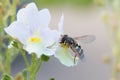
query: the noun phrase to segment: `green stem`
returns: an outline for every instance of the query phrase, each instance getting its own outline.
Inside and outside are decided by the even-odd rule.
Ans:
[[[15,19],[16,11],[17,5],[16,0],[11,1],[13,2],[11,8],[12,15],[11,16],[11,21],[12,23]]]
[[[113,72],[113,78],[114,80],[118,80],[118,68],[117,68],[119,61],[117,58],[114,63]]]
[[[21,53],[25,62],[27,66],[28,69],[30,66],[28,60],[26,56],[26,54],[24,50],[21,50]]]
[[[9,75],[11,71],[11,59],[10,50],[7,50],[6,55],[6,69],[7,69],[6,71]]]
[[[35,70],[35,76],[37,74],[41,67],[43,62],[41,58],[40,58],[38,62],[38,65],[36,69]]]
[[[30,70],[30,75],[33,75],[33,72],[35,68],[37,65],[37,57],[35,53],[32,53],[32,57]]]
[[[5,71],[4,66],[2,60],[0,60],[0,71],[5,72],[4,69]]]
[[[30,80],[36,80],[36,78],[31,76],[30,75]]]
[[[118,31],[119,27],[120,26],[115,26],[116,28],[115,27],[113,32],[114,40],[113,45],[114,43],[113,48],[113,52],[115,61],[114,61],[113,74],[113,79],[115,80],[119,80],[118,73],[118,66],[120,58],[120,54],[119,43],[119,39],[118,35],[119,29]]]
[[[31,69],[30,78],[30,80],[37,80],[35,79],[36,77],[36,76],[42,65],[42,61],[43,62],[41,58],[40,57],[37,61],[36,66],[33,66],[35,67]]]
[[[29,70],[28,69],[24,69],[22,72],[22,74],[24,78],[24,80],[29,80]]]

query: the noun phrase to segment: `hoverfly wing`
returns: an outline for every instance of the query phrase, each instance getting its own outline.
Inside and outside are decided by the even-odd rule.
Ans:
[[[81,43],[90,43],[94,41],[96,39],[94,35],[83,35],[85,36],[75,37],[73,38]]]
[[[79,57],[83,63],[84,61],[85,63],[85,57],[83,49],[81,49],[81,53],[79,53]]]

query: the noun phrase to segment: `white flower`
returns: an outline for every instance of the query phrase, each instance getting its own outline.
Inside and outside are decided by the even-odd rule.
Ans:
[[[77,56],[75,59],[75,64],[74,61],[74,57],[72,52],[70,52],[70,50],[67,46],[63,45],[58,42],[55,43],[59,43],[57,45],[59,46],[57,47],[55,56],[58,60],[59,59],[60,62],[66,66],[70,67],[73,66],[77,65],[79,59]],[[58,31],[59,35],[59,40],[61,37],[61,35],[64,35],[63,26],[64,22],[64,18],[63,13],[60,20],[60,21],[58,25],[59,29]]]
[[[43,9],[39,11],[35,4],[36,3],[31,3],[29,4],[24,8],[18,11],[17,16],[17,20],[12,23],[9,27],[5,28],[5,31],[11,36],[17,39],[23,44],[23,48],[30,53],[36,53],[39,58],[42,54],[49,55],[47,56],[52,55],[55,53],[54,50],[53,50],[47,47],[54,44],[58,38],[56,38],[58,33],[58,32],[54,30],[50,30],[50,28],[48,27],[51,17],[49,12],[48,9]]]

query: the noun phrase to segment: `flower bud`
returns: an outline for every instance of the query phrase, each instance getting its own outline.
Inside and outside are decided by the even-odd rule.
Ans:
[[[20,73],[19,72],[15,78],[15,80],[24,80],[23,75]]]

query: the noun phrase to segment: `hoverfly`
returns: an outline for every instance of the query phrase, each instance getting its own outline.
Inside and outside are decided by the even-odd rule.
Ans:
[[[95,40],[95,36],[92,35],[84,35],[85,36],[75,37],[73,38],[67,35],[61,35],[61,40],[60,40],[60,44],[62,44],[66,46],[69,48],[75,53],[75,56],[74,56],[74,63],[75,63],[75,60],[77,56],[78,57],[82,60],[84,59],[84,52],[83,49],[81,48],[81,45],[79,44],[79,42],[81,43],[90,43],[93,42]],[[78,42],[78,41],[80,41]]]

